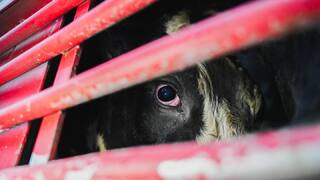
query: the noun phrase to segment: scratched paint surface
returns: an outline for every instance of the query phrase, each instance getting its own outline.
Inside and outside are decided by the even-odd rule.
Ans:
[[[50,160],[54,158],[56,152],[56,148],[59,141],[60,133],[63,124],[64,118],[64,112],[60,111],[46,116],[44,116],[35,143],[29,164],[33,165],[46,163]],[[56,74],[53,86],[64,82],[68,80],[75,74],[76,66],[79,60],[81,52],[81,49],[78,45],[67,52],[63,54]],[[90,1],[86,1],[81,4],[77,7],[76,15],[75,13],[75,19],[79,18],[88,11],[90,5]]]
[[[17,79],[10,82],[0,87],[0,108],[11,104],[39,91],[43,84],[45,74],[47,70],[47,63],[46,63],[27,73]],[[18,161],[21,155],[22,149],[24,145],[29,128],[29,124],[23,124],[19,126],[12,129],[5,130],[0,133],[0,168],[9,167],[15,165]],[[20,118],[24,116],[19,115]]]
[[[92,10],[87,15],[80,18],[76,21],[70,24],[57,33],[51,36],[34,47],[28,51],[15,58],[10,62],[0,67],[0,85],[18,76],[48,60],[68,50],[82,42],[88,38],[101,31],[105,28],[111,26],[117,22],[130,15],[145,7],[156,0],[124,0],[120,1],[116,0],[108,0],[96,7]],[[16,69],[13,72],[12,69]]]
[[[0,36],[1,36],[9,30],[34,13],[46,4],[52,0],[19,0],[12,6],[8,9],[1,13],[0,20],[0,22],[7,22],[5,24],[1,23],[0,30]],[[7,20],[10,19],[9,21]]]
[[[48,65],[45,63],[17,78],[1,86],[0,87],[0,109],[6,107],[27,97],[40,91],[42,88],[47,70]],[[11,129],[7,129],[0,132],[0,169],[13,166],[17,164],[20,158],[27,136],[30,127],[28,123],[23,124],[18,126]],[[61,19],[54,22],[50,25],[34,35],[24,41],[15,47],[10,54],[9,57],[4,57],[7,59],[0,59],[0,64],[4,61],[8,61],[31,47],[35,44],[47,37],[58,29],[62,21]],[[19,114],[18,118],[23,118],[23,114]]]
[[[7,108],[0,110],[0,128],[9,127],[16,124],[27,121],[91,100],[157,77],[176,71],[182,70],[190,66],[208,59],[217,57],[223,54],[246,47],[265,40],[278,37],[297,28],[306,27],[302,25],[309,25],[319,19],[320,15],[320,0],[297,0],[293,1],[289,0],[280,1],[276,0],[270,0],[268,1],[256,1],[222,13],[186,28],[173,36],[161,38],[155,41],[115,58],[112,60],[89,70],[73,78],[69,81],[47,89],[36,95],[13,105]],[[16,117],[18,113],[25,115],[21,120]],[[82,17],[91,17],[93,10]],[[3,70],[8,71],[13,67],[6,66]],[[0,73],[6,74],[0,67]],[[32,111],[27,112],[28,108]]]
[[[61,18],[56,20],[55,21],[55,22],[50,24],[29,38],[28,38],[17,45],[13,48],[10,49],[8,53],[6,52],[2,58],[1,56],[0,63],[0,67],[14,58],[21,54],[35,45],[44,39],[50,36],[53,32],[53,31],[56,32],[61,23]]]
[[[26,16],[24,20],[15,27],[1,37],[0,38],[0,54],[6,50],[9,49],[29,36],[33,34],[38,31],[46,25],[50,23],[66,12],[74,7],[78,4],[84,0],[71,0],[67,1],[63,0],[53,0],[31,16]],[[14,8],[21,10],[17,7],[21,8],[21,3],[25,3],[22,5],[26,6],[26,4],[30,6],[30,5],[34,8],[40,5],[35,4],[40,2],[43,6],[43,3],[49,2],[51,0],[42,0],[43,2],[39,1],[31,2],[35,0],[25,0],[17,3],[19,6]],[[12,9],[9,10],[9,12],[4,12],[12,16]],[[5,27],[0,27],[0,32],[2,28],[8,28],[8,22]],[[17,14],[16,11],[13,16]],[[25,13],[24,11],[21,12]],[[22,11],[17,11],[20,12]]]
[[[251,179],[290,179],[294,178],[299,179],[303,179],[309,177],[315,178],[320,176],[320,124],[312,126],[297,129],[283,130],[279,131],[262,133],[238,138],[223,142],[201,145],[193,143],[182,143],[123,149],[97,153],[49,162],[47,165],[19,167],[0,171],[0,177],[10,179],[30,179],[38,177],[42,177],[46,179],[157,179]]]

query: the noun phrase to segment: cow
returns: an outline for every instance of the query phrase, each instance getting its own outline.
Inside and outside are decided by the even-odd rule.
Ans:
[[[65,152],[72,148],[72,153],[61,153],[70,155],[125,147],[193,140],[200,143],[204,143],[236,137],[249,133],[262,130],[278,128],[288,125],[298,124],[307,118],[311,120],[318,120],[320,99],[318,94],[320,87],[315,77],[320,77],[320,53],[316,52],[320,45],[319,27],[315,26],[302,32],[288,35],[284,38],[267,42],[255,47],[243,49],[215,60],[202,63],[188,69],[155,79],[115,93],[67,111],[67,119],[59,148],[59,152]],[[242,3],[242,1],[227,2],[221,1],[181,1],[160,2],[109,29],[88,41],[84,50],[79,71],[83,71],[107,59],[111,59],[141,45],[165,35],[174,36],[176,32],[208,16],[213,16],[223,10]],[[92,63],[91,59],[96,59],[96,63]]]

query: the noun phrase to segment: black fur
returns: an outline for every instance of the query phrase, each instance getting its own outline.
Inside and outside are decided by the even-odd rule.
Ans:
[[[284,38],[240,51],[216,61],[207,62],[206,65],[212,78],[213,93],[219,103],[225,99],[231,111],[228,115],[236,117],[234,122],[230,122],[232,126],[243,126],[244,133],[271,128],[278,128],[286,125],[299,124],[307,119],[316,121],[319,116],[320,98],[318,94],[320,87],[316,79],[320,76],[320,54],[317,50],[320,46],[320,31],[318,27],[291,35]],[[96,137],[99,133],[104,136],[108,149],[138,145],[191,140],[195,139],[203,127],[203,96],[199,93],[197,83],[198,73],[197,68],[193,67],[185,71],[172,74],[113,94],[67,111],[67,118],[59,148],[60,156],[66,156],[97,151]],[[181,1],[162,1],[154,5],[87,41],[79,68],[79,72],[83,71],[146,43],[165,35],[163,23],[171,16],[181,10],[187,10],[192,18],[190,22],[196,22],[208,15],[209,10],[222,11],[243,1],[228,2],[224,1]],[[179,93],[183,102],[179,107],[166,107],[155,101],[155,88],[160,84],[165,82],[173,86]],[[248,106],[241,98],[240,85],[245,85],[249,94],[253,96],[254,85],[258,85],[258,92],[262,97],[263,101],[258,114],[252,115]],[[232,65],[224,59],[231,59]],[[243,67],[245,69],[240,72],[239,67]]]
[[[320,28],[319,24],[317,24],[303,31],[297,32],[279,40],[273,41],[260,46],[252,50],[252,49],[246,52],[247,58],[259,60],[263,64],[261,68],[269,69],[268,76],[274,79],[273,85],[274,90],[278,91],[279,95],[276,100],[279,104],[281,103],[283,112],[285,121],[282,122],[293,125],[311,122],[319,120],[320,106],[320,98],[319,94],[320,86],[318,82],[318,77],[320,77],[320,55],[319,51],[320,45]],[[269,96],[265,96],[265,101],[268,101]],[[252,78],[258,73],[254,72]],[[265,83],[268,81],[261,81],[261,83]]]

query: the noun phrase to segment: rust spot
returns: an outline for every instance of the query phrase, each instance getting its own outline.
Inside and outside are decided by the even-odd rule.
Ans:
[[[40,65],[41,63],[41,62],[39,58],[38,58],[34,61],[35,65]]]

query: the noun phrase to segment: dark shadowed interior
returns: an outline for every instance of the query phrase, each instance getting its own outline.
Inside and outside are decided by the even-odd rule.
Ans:
[[[318,94],[320,86],[316,79],[320,76],[320,29],[318,24],[305,30],[287,35],[278,40],[274,40],[252,47],[240,50],[224,56],[214,61],[209,61],[204,64],[206,73],[201,72],[201,66],[197,66],[135,86],[66,110],[66,118],[58,148],[58,158],[87,153],[102,150],[98,142],[98,137],[102,137],[107,150],[111,149],[134,146],[194,140],[198,141],[217,140],[259,131],[311,123],[319,119],[320,96]],[[245,2],[241,1],[207,0],[202,1],[182,0],[160,1],[91,38],[82,44],[83,50],[77,73],[80,73],[161,37],[167,35],[164,24],[173,16],[182,11],[187,12],[191,24]],[[218,122],[213,125],[205,121],[212,115]],[[223,127],[228,127],[230,132],[222,132]],[[219,119],[224,119],[225,123],[219,124]],[[215,132],[209,132],[210,127]],[[95,5],[99,4],[98,0]]]

